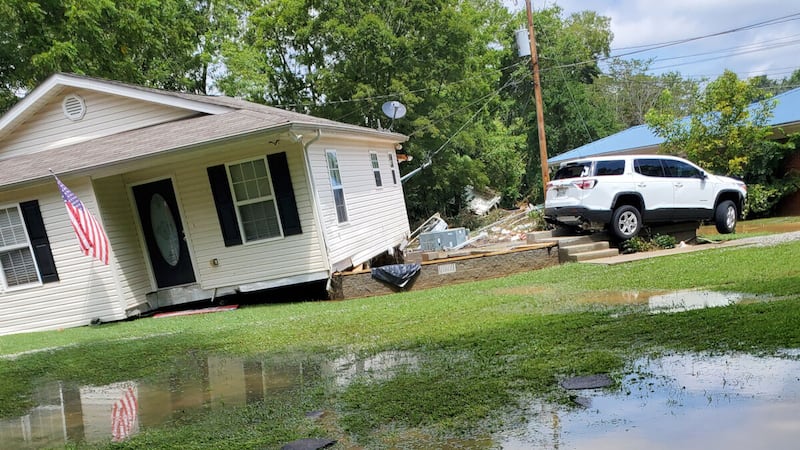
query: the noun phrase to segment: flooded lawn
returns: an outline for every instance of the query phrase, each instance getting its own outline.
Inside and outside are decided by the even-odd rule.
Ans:
[[[530,407],[527,416],[530,421],[527,428],[500,441],[503,449],[557,448],[562,449],[707,449],[711,448],[740,449],[768,448],[785,449],[796,448],[800,433],[800,362],[796,356],[763,358],[746,355],[704,356],[689,354],[642,360],[634,364],[633,373],[625,378],[618,392],[595,390],[574,391],[576,403],[573,409],[538,404]]]
[[[621,291],[596,291],[574,295],[556,300],[565,306],[578,305],[606,305],[611,306],[634,305],[646,306],[652,313],[669,312],[676,312],[713,307],[726,306],[745,301],[752,301],[763,300],[767,297],[731,292],[724,292],[701,290],[683,290],[675,291],[653,290],[623,290]],[[544,295],[549,297],[558,298],[558,294],[540,286],[522,286],[520,287],[496,289],[495,293],[510,295]]]
[[[403,448],[503,448],[511,450],[537,448],[581,449],[708,449],[793,448],[800,436],[800,352],[788,353],[780,357],[674,355],[637,361],[616,390],[573,390],[574,407],[535,403],[522,412],[527,421],[523,427],[500,435],[478,435],[470,438],[442,440],[416,430],[398,429],[395,436]],[[39,386],[35,395],[39,405],[24,416],[0,421],[0,442],[3,449],[58,448],[68,442],[102,443],[123,440],[150,427],[188,420],[226,408],[244,406],[271,398],[289,402],[296,401],[307,385],[321,381],[331,389],[346,389],[355,379],[383,382],[398,373],[418,371],[426,356],[408,351],[389,351],[366,358],[347,356],[331,360],[303,358],[275,359],[248,359],[218,356],[183,361],[170,372],[157,380],[120,382],[102,386],[79,386],[62,381]],[[329,436],[346,443],[346,436]],[[320,411],[309,411],[310,416],[324,414]]]

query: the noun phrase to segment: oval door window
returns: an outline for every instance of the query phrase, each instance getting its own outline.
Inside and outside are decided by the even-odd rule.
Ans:
[[[150,214],[152,230],[156,244],[163,259],[171,266],[176,266],[179,260],[180,254],[180,243],[177,228],[170,207],[164,198],[159,194],[154,194],[150,201]]]

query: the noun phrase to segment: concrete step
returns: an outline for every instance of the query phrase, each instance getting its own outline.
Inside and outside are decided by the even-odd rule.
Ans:
[[[588,252],[602,250],[606,250],[610,248],[610,245],[608,241],[600,241],[596,242],[584,243],[579,244],[559,245],[559,255],[562,260],[571,255]]]
[[[566,261],[571,262],[578,262],[597,259],[615,256],[619,256],[619,250],[614,248],[610,248],[608,249],[591,251],[580,253],[572,254],[568,256]]]
[[[527,234],[527,243],[529,244],[545,242],[556,242],[562,245],[597,242],[602,241],[609,241],[609,236],[605,232],[577,235],[553,235],[551,231],[540,231]]]
[[[559,261],[563,263],[590,260],[619,255],[619,250],[610,246],[608,233],[604,232],[580,235],[558,235],[558,231],[555,236],[552,231],[541,231],[527,234],[527,242],[531,244],[545,242],[556,242],[559,247]]]

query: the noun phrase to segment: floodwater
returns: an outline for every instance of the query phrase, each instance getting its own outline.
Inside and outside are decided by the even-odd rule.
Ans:
[[[745,221],[737,223],[736,230],[737,233],[757,233],[761,232],[770,233],[784,233],[800,231],[800,221],[792,219],[791,221],[784,222],[762,223],[758,221]],[[714,225],[706,225],[699,228],[697,234],[700,235],[715,235],[718,233]]]
[[[576,403],[572,409],[541,404],[532,404],[527,411],[528,426],[500,439],[502,448],[511,450],[537,448],[580,449],[678,449],[685,450],[717,448],[722,449],[796,449],[800,440],[800,361],[796,355],[764,358],[747,355],[705,356],[693,354],[682,354],[636,361],[630,375],[624,378],[620,391],[592,390],[574,391]]]
[[[298,357],[276,360],[260,360],[212,355],[201,359],[188,359],[176,364],[172,372],[154,380],[121,382],[100,386],[79,386],[64,382],[48,383],[37,387],[33,398],[40,404],[21,417],[0,420],[0,450],[60,447],[67,442],[82,442],[99,443],[123,440],[136,434],[144,428],[158,426],[202,410],[214,410],[247,405],[263,400],[269,396],[284,396],[288,402],[298,397],[297,392],[310,382],[324,379],[337,388],[343,388],[361,377],[376,381],[389,379],[399,371],[417,371],[419,355],[411,352],[391,351],[364,358],[349,355],[329,361]]]
[[[779,357],[762,358],[746,355],[705,356],[692,354],[637,360],[623,379],[618,390],[574,390],[575,405],[571,408],[534,401],[519,413],[527,419],[524,425],[501,434],[443,441],[416,430],[397,430],[397,438],[408,448],[502,448],[512,450],[536,448],[582,449],[706,449],[795,448],[800,438],[800,352],[789,352]],[[299,397],[308,384],[322,381],[331,389],[344,389],[356,379],[386,380],[398,373],[418,370],[424,355],[406,351],[389,351],[366,358],[347,356],[331,360],[306,358],[252,359],[218,356],[182,361],[173,371],[155,380],[123,382],[100,386],[76,386],[62,381],[39,386],[34,396],[39,405],[21,417],[0,420],[0,442],[3,449],[57,448],[68,442],[104,443],[123,440],[145,429],[188,417],[198,410],[207,413],[230,407],[242,406],[277,396],[286,402]]]
[[[677,291],[655,290],[613,290],[609,291],[595,291],[572,295],[568,298],[558,299],[563,305],[568,306],[577,304],[588,305],[601,305],[616,306],[633,305],[646,306],[652,313],[669,312],[676,312],[713,307],[725,306],[750,300],[764,300],[764,296],[749,295],[733,292],[724,292],[701,290],[681,290]],[[546,288],[539,286],[523,286],[519,287],[497,289],[494,291],[500,294],[523,295],[555,295]]]

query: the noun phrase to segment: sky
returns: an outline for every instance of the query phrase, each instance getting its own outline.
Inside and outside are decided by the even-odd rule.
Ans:
[[[792,0],[598,0],[545,0],[532,2],[533,9],[538,10],[556,4],[564,10],[564,17],[579,11],[592,10],[611,19],[610,27],[614,36],[612,43],[612,56],[619,56],[634,52],[638,52],[624,57],[645,60],[652,58],[651,71],[655,74],[677,71],[685,78],[702,79],[715,79],[726,69],[734,71],[742,79],[764,74],[773,79],[784,79],[800,67],[800,2]],[[504,0],[505,4],[516,10],[525,10],[525,0]],[[651,50],[656,45],[699,37],[703,38]],[[711,35],[744,27],[749,28],[716,36]]]

